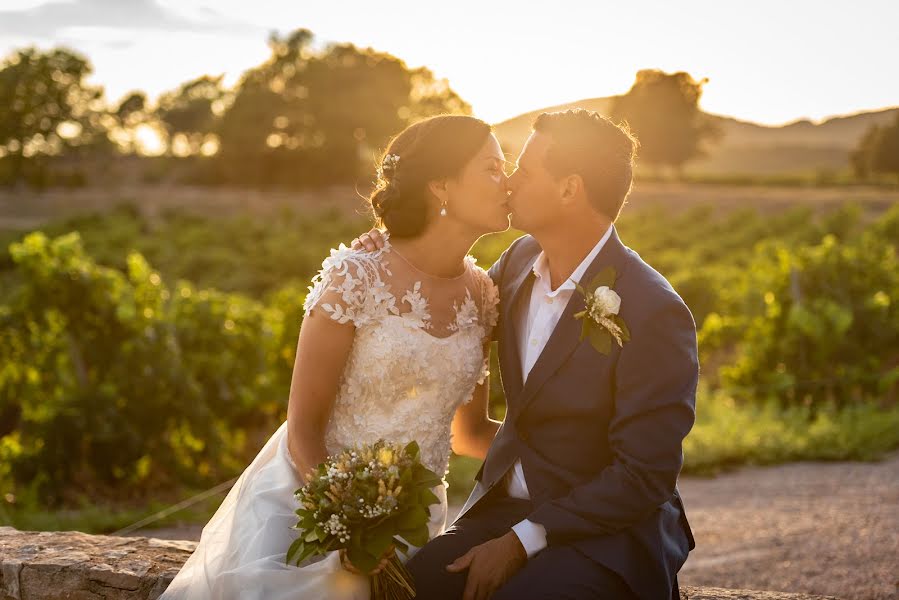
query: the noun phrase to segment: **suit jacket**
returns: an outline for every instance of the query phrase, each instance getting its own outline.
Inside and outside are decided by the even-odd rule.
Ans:
[[[534,277],[532,267],[542,249],[530,235],[518,238],[489,270],[500,291],[500,319],[494,336],[499,342],[500,373],[508,409],[505,418],[476,477],[477,483],[457,519],[475,505],[520,457],[534,509],[528,518],[545,526],[548,547],[565,543],[620,574],[642,600],[669,599],[674,579],[695,543],[676,484],[683,463],[682,442],[695,422],[695,398],[699,372],[695,323],[688,308],[666,279],[621,242],[615,229],[580,281],[585,284],[606,267],[613,266],[618,274],[614,288],[622,300],[619,314],[630,330],[631,339],[621,347],[613,341],[609,355],[600,354],[587,339],[580,341],[581,322],[572,316],[586,307],[583,296],[575,292],[526,381],[522,382],[521,358],[517,343],[517,310],[528,301]]]

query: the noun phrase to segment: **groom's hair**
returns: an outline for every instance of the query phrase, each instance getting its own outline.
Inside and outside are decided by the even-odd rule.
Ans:
[[[534,121],[533,130],[551,136],[552,142],[545,157],[545,164],[550,173],[559,178],[574,174],[580,175],[583,180],[588,198],[595,209],[615,222],[632,188],[634,161],[639,143],[626,124],[617,125],[597,112],[577,108],[560,112],[542,113]]]

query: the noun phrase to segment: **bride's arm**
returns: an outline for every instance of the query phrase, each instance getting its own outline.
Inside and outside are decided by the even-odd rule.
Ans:
[[[290,388],[287,416],[288,426],[288,449],[299,471],[298,475],[302,480],[309,471],[327,458],[324,436],[338,390],[340,380],[352,346],[355,330],[353,323],[339,323],[320,310],[314,309],[302,320]]]
[[[452,438],[452,449],[456,454],[468,456],[482,460],[486,457],[487,451],[501,423],[490,418],[488,410],[489,392],[489,374],[483,382],[475,387],[470,401],[460,405],[455,414],[451,426]],[[489,356],[489,341],[485,346],[484,353]]]

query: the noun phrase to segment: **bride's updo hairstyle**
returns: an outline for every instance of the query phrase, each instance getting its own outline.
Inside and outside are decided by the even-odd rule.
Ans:
[[[393,138],[380,160],[376,186],[369,198],[378,227],[386,228],[392,237],[406,238],[419,236],[428,225],[430,216],[436,212],[430,205],[434,199],[427,186],[431,181],[458,176],[469,161],[473,159],[486,142],[492,127],[481,119],[460,115],[440,115],[414,123]]]

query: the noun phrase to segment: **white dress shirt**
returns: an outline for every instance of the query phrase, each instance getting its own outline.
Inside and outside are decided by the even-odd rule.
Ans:
[[[613,226],[610,226],[595,246],[574,271],[557,289],[552,289],[548,263],[544,252],[541,252],[533,266],[535,278],[529,303],[521,302],[518,315],[518,341],[522,363],[522,374],[525,381],[549,339],[576,288],[575,282],[579,283],[584,273],[596,257],[611,235]],[[512,527],[530,558],[546,547],[546,533],[543,525],[525,519]],[[508,480],[507,492],[512,497],[528,499],[529,494],[520,459],[515,461],[511,477]]]

